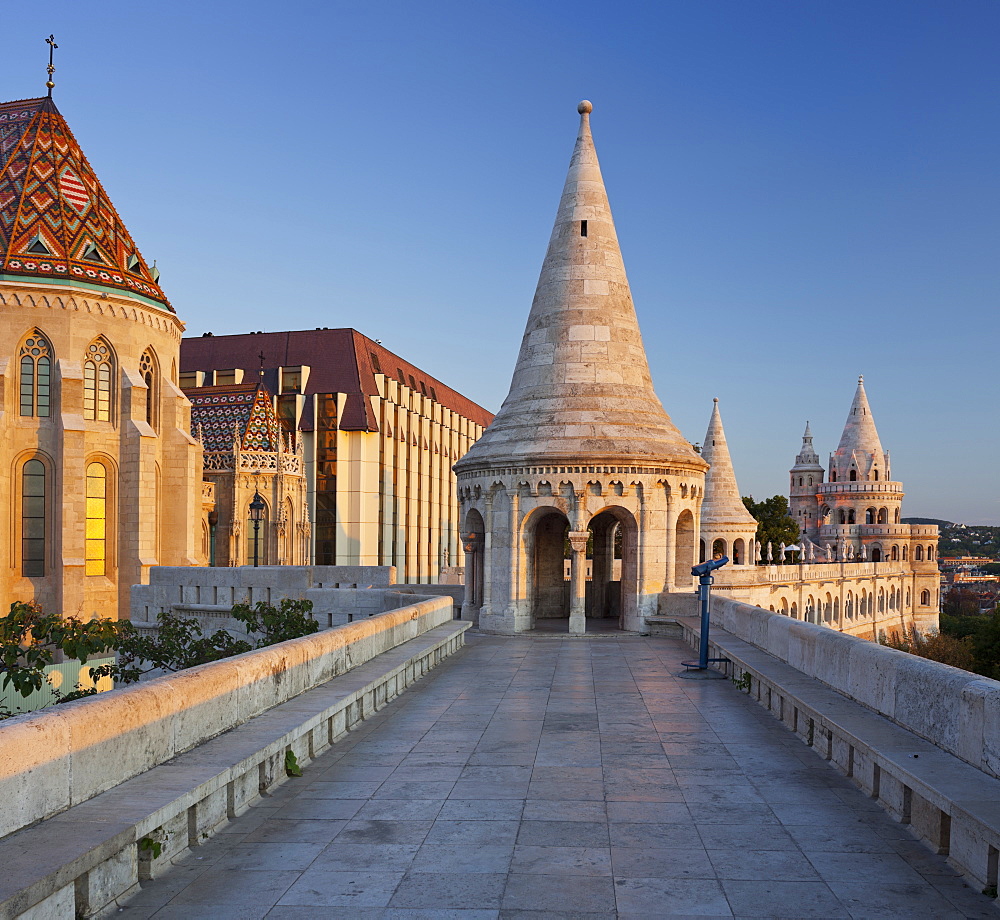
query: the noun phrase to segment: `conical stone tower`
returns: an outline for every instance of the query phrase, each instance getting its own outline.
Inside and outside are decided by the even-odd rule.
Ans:
[[[488,430],[455,466],[463,508],[466,554],[466,610],[487,632],[512,633],[533,629],[540,620],[566,620],[569,632],[583,633],[587,618],[616,621],[625,630],[645,631],[645,616],[655,613],[660,592],[690,588],[706,464],[669,419],[654,391],[614,225],[590,129],[591,103],[580,103],[580,130],[507,397]],[[564,546],[570,545],[570,579],[565,578]],[[593,577],[587,582],[588,556]]]
[[[757,522],[743,503],[737,483],[716,398],[701,455],[711,465],[706,477],[704,498],[701,510],[701,536],[700,559],[710,558],[717,551],[729,557],[733,566],[754,565],[754,548]]]

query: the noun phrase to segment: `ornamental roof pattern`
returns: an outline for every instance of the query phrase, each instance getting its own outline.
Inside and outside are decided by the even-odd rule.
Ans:
[[[0,273],[81,283],[136,293],[154,301],[170,312],[174,312],[61,114],[49,97],[0,103]]]
[[[229,385],[184,390],[192,403],[191,418],[192,433],[201,438],[205,451],[232,452],[236,440],[241,451],[280,452],[282,444],[282,432],[272,404],[272,397],[264,384],[250,384]]]

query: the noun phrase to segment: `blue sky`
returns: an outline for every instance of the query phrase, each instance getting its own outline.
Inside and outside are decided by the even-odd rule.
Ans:
[[[787,0],[652,2],[283,2],[70,3],[56,0],[7,16],[0,72],[5,100],[43,93],[46,34],[57,34],[56,99],[141,249],[162,271],[161,282],[192,334],[352,325],[494,410],[505,396],[575,136],[579,98],[594,101],[592,123],[658,395],[686,437],[700,442],[718,395],[741,489],[759,498],[784,491],[807,418],[822,458],[836,448],[859,373],[863,373],[882,440],[907,491],[903,514],[1000,524],[998,390],[1000,247],[999,4],[990,0]]]

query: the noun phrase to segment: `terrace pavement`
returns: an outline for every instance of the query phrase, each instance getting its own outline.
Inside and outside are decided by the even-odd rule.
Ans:
[[[761,918],[999,918],[1000,914],[947,865],[729,681],[688,681],[676,677],[691,650],[678,640],[649,638],[500,638],[468,634],[466,647],[272,793],[146,886],[119,914],[128,918],[240,920],[456,918]]]

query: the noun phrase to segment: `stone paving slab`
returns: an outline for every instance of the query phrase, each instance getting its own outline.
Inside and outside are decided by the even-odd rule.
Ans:
[[[676,677],[691,651],[678,640],[636,637],[581,639],[484,637],[469,633],[468,646],[308,766],[303,777],[290,780],[145,887],[118,915],[135,920],[201,917],[229,920],[347,918],[354,920],[558,920],[562,918],[821,918],[825,920],[1000,918],[994,906],[791,733],[727,681],[687,681]]]

